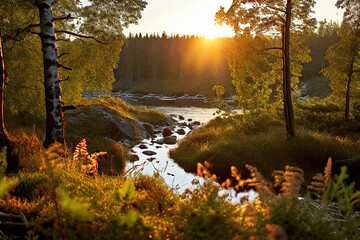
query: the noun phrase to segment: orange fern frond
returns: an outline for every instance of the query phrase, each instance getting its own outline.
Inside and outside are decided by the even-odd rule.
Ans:
[[[332,178],[331,179],[332,169],[332,158],[330,157],[329,156],[327,164],[324,171],[324,187],[326,188],[330,185]]]
[[[273,186],[272,185],[269,181],[264,178],[262,174],[258,171],[256,167],[255,167],[251,165],[247,164],[244,166],[250,171],[252,178],[253,176],[251,183],[249,183],[249,186],[253,186],[259,192],[270,194],[274,194]]]
[[[301,189],[302,182],[304,181],[304,173],[302,169],[295,167],[290,166],[286,166],[285,169],[284,177],[284,181],[282,185],[281,192],[283,192],[284,196],[291,197],[296,197],[298,196]]]

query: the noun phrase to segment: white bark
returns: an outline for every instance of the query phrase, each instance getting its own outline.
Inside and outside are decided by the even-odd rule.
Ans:
[[[61,93],[61,89],[59,84],[58,71],[59,66],[58,59],[54,25],[53,22],[53,16],[51,6],[54,0],[36,0],[35,4],[39,10],[40,18],[40,28],[41,30],[40,35],[42,43],[42,47],[44,66],[44,79],[45,91],[46,113],[46,136],[44,146],[46,147],[55,142],[55,141],[64,143],[63,118],[61,107],[62,106],[60,97]]]

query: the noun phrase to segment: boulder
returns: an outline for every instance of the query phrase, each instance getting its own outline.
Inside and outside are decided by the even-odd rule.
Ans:
[[[184,120],[185,118],[183,116],[179,115],[178,117],[180,120]]]
[[[126,117],[122,117],[106,107],[94,105],[88,105],[86,106],[80,106],[75,109],[68,110],[64,114],[65,126],[68,138],[74,138],[78,137],[85,138],[88,136],[99,136],[111,139],[116,142],[122,142],[129,141],[132,145],[147,137],[147,133],[143,125],[137,121]]]
[[[202,124],[198,121],[194,121],[193,124],[193,125],[197,126]]]
[[[154,126],[152,124],[146,123],[144,123],[142,124],[148,134],[151,138],[153,138],[155,134]]]
[[[186,133],[184,129],[179,129],[175,132],[180,135],[185,135]]]
[[[146,151],[141,152],[146,155],[151,156],[158,154],[157,153],[153,151],[148,150]]]
[[[177,137],[175,136],[166,136],[168,137],[164,137],[164,143],[167,144],[171,145],[176,144],[177,140]]]
[[[190,118],[187,120],[190,122],[193,120]]]
[[[168,128],[164,128],[163,133],[162,132],[163,137],[171,136],[173,134],[172,130]]]

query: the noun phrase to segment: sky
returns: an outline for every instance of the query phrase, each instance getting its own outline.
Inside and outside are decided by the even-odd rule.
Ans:
[[[145,10],[143,11],[142,16],[137,25],[131,25],[124,32],[127,36],[130,32],[134,34],[137,33],[147,34],[158,33],[160,34],[165,31],[168,35],[173,34],[181,34],[198,35],[210,38],[228,36],[232,36],[233,32],[229,26],[219,26],[215,24],[214,15],[220,8],[221,5],[227,9],[230,7],[232,0],[147,0],[148,4]],[[316,0],[315,11],[315,15],[318,20],[324,20],[322,19],[337,21],[341,22],[343,11],[336,8],[335,5],[336,0]]]

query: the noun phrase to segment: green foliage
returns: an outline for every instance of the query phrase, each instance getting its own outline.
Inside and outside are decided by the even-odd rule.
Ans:
[[[29,175],[28,174],[27,178],[20,178],[18,185],[13,189],[12,195],[20,198],[25,199],[31,200],[47,195],[50,190],[50,179],[46,176],[45,176],[41,174],[36,173]]]
[[[103,92],[110,92],[112,88],[112,83],[115,81],[113,71],[116,68],[119,58],[120,51],[123,44],[122,38],[107,37],[101,40],[107,43],[105,44],[100,44],[93,40],[83,41],[75,40],[71,42],[63,42],[59,43],[59,54],[64,53],[70,53],[61,57],[61,63],[66,66],[71,67],[73,71],[64,70],[60,69],[60,78],[65,80],[68,76],[70,80],[62,82],[62,97],[66,104],[73,104],[81,99],[82,92],[87,91],[93,91],[97,90]]]
[[[338,33],[339,41],[327,49],[325,59],[329,62],[329,66],[322,70],[321,73],[325,76],[330,79],[330,86],[333,91],[333,98],[345,109],[347,98],[352,102],[353,100],[357,99],[360,93],[359,90],[359,76],[358,70],[359,60],[358,52],[360,48],[359,43],[359,23],[353,24],[349,24],[343,23],[340,28]],[[348,88],[352,90],[348,92]]]
[[[65,103],[71,104],[79,100],[83,91],[93,91],[97,89],[103,91],[110,91],[112,82],[114,82],[113,69],[116,68],[121,47],[123,42],[122,33],[123,27],[136,22],[141,16],[141,11],[146,7],[146,2],[142,0],[128,2],[110,1],[91,1],[84,7],[79,1],[69,0],[54,1],[53,10],[54,16],[59,17],[69,15],[78,17],[76,24],[65,21],[56,21],[56,29],[69,30],[99,37],[106,44],[99,44],[92,40],[83,42],[76,40],[65,42],[58,42],[59,48],[59,53],[65,53],[59,61],[65,66],[72,68],[72,72],[65,71],[60,73],[60,78],[65,79],[69,76],[69,81],[62,84]],[[3,0],[0,5],[0,11],[2,18],[0,22],[0,30],[4,47],[5,65],[8,70],[9,79],[6,96],[6,101],[7,116],[11,115],[13,119],[23,124],[41,123],[45,116],[44,100],[43,73],[43,62],[41,50],[40,39],[29,33],[38,31],[39,16],[34,1],[23,1]],[[57,34],[59,39],[65,39],[67,34]]]
[[[256,109],[267,107],[269,103],[270,94],[272,93],[270,86],[274,84],[275,82],[274,78],[268,78],[265,73],[269,68],[268,56],[264,51],[267,41],[264,37],[254,37],[242,36],[232,40],[226,51],[227,60],[232,79],[232,83],[234,86],[237,94],[235,99],[244,112],[247,110],[258,110]]]
[[[88,209],[90,207],[77,201],[73,199],[68,196],[64,189],[59,189],[59,193],[61,200],[61,206],[62,210],[71,214],[74,219],[74,220],[85,221],[89,221],[91,220]]]
[[[31,125],[42,121],[40,119],[45,118],[45,112],[43,92],[44,92],[43,79],[43,72],[41,47],[40,40],[30,35],[21,45],[17,44],[9,50],[4,52],[4,58],[5,66],[8,72],[8,85],[6,86],[5,95],[6,98],[5,105],[6,116],[9,122],[16,122],[21,125],[26,124]],[[5,43],[4,48],[11,48],[11,43]]]
[[[236,210],[234,205],[229,204],[223,197],[219,197],[219,188],[209,181],[204,183],[204,185],[199,185],[194,191],[190,193],[181,205],[178,220],[180,222],[182,217],[184,219],[182,224],[179,229],[183,234],[184,239],[231,239],[236,231],[230,224],[230,219],[236,215]]]
[[[134,183],[131,179],[127,179],[121,187],[115,191],[115,197],[118,201],[123,200],[132,200],[135,196],[136,192],[135,191],[135,187]]]
[[[219,85],[215,85],[212,89],[212,90],[215,94],[215,98],[217,102],[217,104],[218,110],[213,114],[220,114],[223,112],[225,112],[221,115],[226,116],[230,116],[232,113],[231,108],[227,103],[222,100],[222,98],[225,94],[225,89],[223,86]]]
[[[323,197],[323,202],[330,202],[334,201],[340,204],[342,210],[347,214],[351,213],[354,209],[354,206],[360,202],[360,191],[355,189],[355,182],[353,182],[349,185],[344,181],[350,176],[346,174],[347,168],[346,166],[342,166],[340,174],[335,174],[334,178]]]
[[[3,198],[6,193],[10,190],[14,188],[18,183],[19,182],[18,178],[8,178],[2,177],[0,180],[0,198]]]

